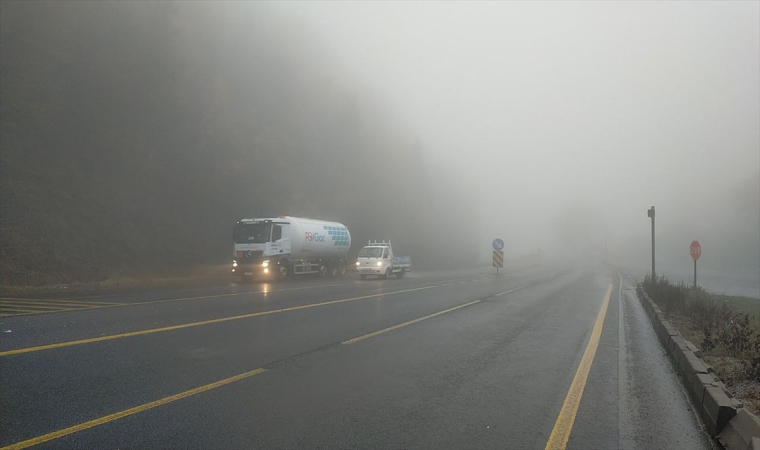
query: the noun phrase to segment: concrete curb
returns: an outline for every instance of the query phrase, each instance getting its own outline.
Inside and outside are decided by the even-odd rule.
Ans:
[[[714,369],[701,359],[701,353],[695,345],[688,341],[672,326],[658,306],[654,303],[644,290],[641,284],[637,284],[636,290],[639,298],[652,323],[653,327],[675,370],[681,378],[710,434],[727,450],[760,450],[760,419],[745,409],[741,403],[737,401],[715,374]]]

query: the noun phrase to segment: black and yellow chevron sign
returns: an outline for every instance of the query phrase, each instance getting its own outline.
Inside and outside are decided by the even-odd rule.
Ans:
[[[494,251],[493,252],[493,267],[499,268],[503,268],[503,263],[504,259],[503,252],[504,251],[496,250]]]

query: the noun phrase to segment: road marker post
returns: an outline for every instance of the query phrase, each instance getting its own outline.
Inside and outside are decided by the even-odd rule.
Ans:
[[[493,266],[496,268],[497,272],[497,276],[499,273],[499,269],[504,267],[503,266],[503,261],[504,257],[503,255],[503,251],[502,251],[497,250],[493,251]]]
[[[504,258],[503,255],[503,251],[505,244],[503,240],[497,237],[492,243],[493,250],[493,261],[492,265],[496,268],[496,274],[499,275],[499,269],[503,267],[503,262]]]

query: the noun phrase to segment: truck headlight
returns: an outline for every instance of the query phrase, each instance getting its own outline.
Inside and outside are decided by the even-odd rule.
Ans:
[[[262,266],[266,268],[267,267],[268,267],[270,261],[269,260],[265,260],[264,262],[263,260]]]
[[[238,265],[236,261],[233,260],[232,266],[234,267],[238,267],[236,266]]]
[[[381,267],[383,263],[382,261],[379,261],[375,264],[379,267]]]
[[[358,260],[356,263],[356,266],[360,266],[360,262]]]

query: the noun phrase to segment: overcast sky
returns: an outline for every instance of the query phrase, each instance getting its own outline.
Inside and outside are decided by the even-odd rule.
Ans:
[[[757,181],[760,175],[760,3],[756,2],[337,2],[307,2],[273,4],[312,30],[315,38],[323,41],[350,76],[384,103],[418,136],[431,160],[441,161],[461,172],[462,184],[480,202],[485,235],[502,235],[513,248],[532,248],[553,234],[557,221],[572,220],[573,210],[593,218],[595,240],[646,239],[650,230],[645,210],[655,204],[662,233],[680,236],[687,243],[698,238],[720,242],[727,223],[760,242],[760,230],[752,231],[760,200]],[[751,198],[736,206],[735,195],[743,189]],[[751,222],[739,224],[742,207]]]

